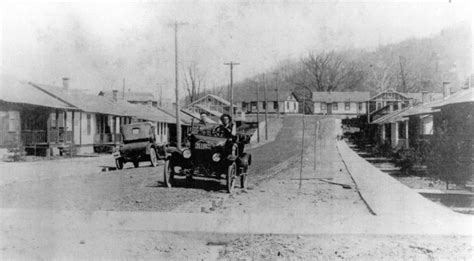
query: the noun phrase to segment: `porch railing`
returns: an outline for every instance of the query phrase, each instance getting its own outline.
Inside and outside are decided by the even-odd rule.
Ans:
[[[27,145],[36,144],[47,143],[47,135],[46,131],[42,130],[25,130],[21,132],[21,139],[23,143],[23,144]]]
[[[72,131],[66,131],[62,130],[52,129],[49,133],[49,139],[50,143],[71,143],[72,141]]]
[[[97,144],[106,144],[119,143],[122,141],[122,137],[120,134],[108,133],[100,133],[94,135],[94,143]]]

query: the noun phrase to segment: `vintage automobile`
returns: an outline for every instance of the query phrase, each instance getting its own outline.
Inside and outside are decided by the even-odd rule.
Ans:
[[[135,167],[139,167],[139,162],[145,161],[149,161],[153,167],[158,165],[158,159],[166,159],[166,149],[165,145],[160,145],[156,143],[155,131],[152,122],[139,122],[121,126],[121,134],[124,142],[118,147],[115,148],[113,152],[117,169],[122,169],[124,164],[131,161]]]
[[[248,167],[251,165],[251,154],[244,152],[244,148],[251,138],[244,134],[230,135],[222,128],[218,126],[205,127],[207,128],[193,127],[188,137],[188,146],[180,150],[174,148],[169,151],[164,168],[164,182],[167,187],[173,187],[175,180],[175,176],[185,176],[187,181],[191,182],[193,176],[202,176],[219,180],[225,177],[226,188],[227,192],[232,193],[236,180],[240,178],[240,185],[243,189],[246,185]]]

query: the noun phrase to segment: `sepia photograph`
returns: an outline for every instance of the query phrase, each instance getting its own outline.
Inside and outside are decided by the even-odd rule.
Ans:
[[[474,260],[474,15],[474,2],[467,0],[154,0],[42,0],[0,1],[0,260]]]

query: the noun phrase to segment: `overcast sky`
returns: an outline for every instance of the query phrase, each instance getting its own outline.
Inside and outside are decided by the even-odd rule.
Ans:
[[[174,69],[174,41],[173,31],[167,24],[175,20],[189,23],[179,32],[180,71],[194,61],[205,75],[207,87],[228,84],[230,71],[222,64],[231,60],[241,63],[235,70],[235,79],[239,80],[270,69],[283,59],[297,59],[309,51],[351,48],[373,48],[380,44],[397,42],[410,37],[422,37],[437,33],[444,28],[462,23],[472,24],[472,5],[467,1],[452,0],[451,5],[447,1],[399,2],[381,3],[373,1],[356,2],[352,1],[279,1],[218,1],[188,1],[100,3],[86,2],[1,4],[1,71],[25,80],[61,85],[61,77],[71,77],[71,87],[93,91],[122,89],[122,79],[126,78],[126,88],[135,91],[152,91],[157,95],[158,85],[165,86],[164,95],[173,99]]]

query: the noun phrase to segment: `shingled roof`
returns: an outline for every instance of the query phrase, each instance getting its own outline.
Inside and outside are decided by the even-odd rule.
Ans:
[[[122,99],[122,95],[124,98],[124,100],[129,101],[137,101],[142,102],[157,101],[157,100],[151,92],[125,92],[123,93],[119,91],[117,91],[117,95],[118,99]],[[113,98],[113,91],[101,91],[100,93],[99,91],[99,96],[103,96],[109,98]]]
[[[73,105],[66,102],[61,101],[35,88],[27,83],[27,82],[16,79],[13,77],[3,75],[1,76],[0,91],[0,100],[7,102],[14,103],[28,104],[33,105],[54,108],[75,109]]]
[[[370,92],[313,92],[313,101],[316,102],[364,102],[369,100],[370,98]]]

